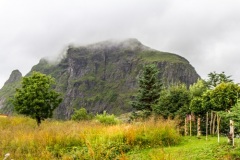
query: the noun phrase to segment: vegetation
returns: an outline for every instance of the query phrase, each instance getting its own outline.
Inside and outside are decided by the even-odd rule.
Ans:
[[[178,160],[193,159],[236,159],[239,157],[240,145],[240,139],[236,139],[236,146],[234,147],[227,144],[227,137],[222,137],[221,143],[217,143],[217,137],[209,137],[207,141],[204,137],[199,138],[189,136],[183,137],[179,135],[174,121],[166,120],[168,121],[150,119],[148,121],[129,124],[106,125],[98,123],[94,121],[83,121],[79,122],[71,121],[44,121],[40,127],[37,127],[35,121],[26,117],[9,117],[7,118],[0,118],[0,140],[0,157],[3,159],[6,154],[10,153],[9,159],[51,159],[55,160],[60,159],[66,160],[71,159],[107,159],[146,160],[154,160],[165,159],[170,160],[174,159]]]
[[[10,154],[9,159],[16,159],[61,159],[65,160],[72,159],[104,159],[108,160],[117,159],[127,159],[133,154],[147,149],[156,148],[167,146],[167,147],[176,145],[180,143],[182,139],[177,130],[174,121],[151,120],[129,124],[106,125],[93,121],[83,121],[79,122],[71,121],[43,121],[40,127],[37,127],[32,119],[25,117],[9,117],[0,119],[0,131],[1,129],[0,138],[1,139],[0,146],[0,157],[4,157],[8,153]]]
[[[138,93],[136,97],[136,100],[132,102],[132,106],[138,111],[140,111],[144,112],[144,117],[146,117],[146,118],[150,116],[153,110],[154,104],[155,106],[158,102],[160,96],[161,84],[158,79],[158,70],[156,66],[154,65],[146,65],[143,70],[143,72],[140,78],[139,79],[139,88]]]
[[[21,88],[17,89],[14,97],[13,102],[15,109],[18,113],[26,115],[31,117],[35,119],[36,120],[38,125],[40,125],[41,121],[47,118],[51,118],[52,117],[53,111],[59,105],[62,100],[63,99],[59,98],[60,94],[54,91],[51,87],[54,83],[54,79],[39,72],[34,72],[31,76],[23,78],[22,84]]]
[[[220,137],[223,139],[220,143],[216,143],[217,139],[217,137],[209,137],[207,141],[204,136],[199,138],[187,136],[182,138],[183,139],[179,145],[170,147],[153,148],[144,150],[136,151],[127,157],[127,159],[132,160],[138,159],[145,160],[190,160],[188,159],[197,160],[238,160],[240,156],[240,139],[236,139],[237,143],[236,147],[233,147],[227,144],[227,139],[224,137]]]
[[[230,110],[230,108],[236,105],[238,98],[238,96],[240,92],[240,88],[238,85],[231,82],[225,83],[223,82],[218,85],[212,90],[211,97],[211,101],[213,105],[213,110],[222,111],[226,111]]]
[[[225,83],[229,82],[233,82],[233,79],[232,81],[231,76],[228,76],[223,72],[220,73],[212,72],[208,74],[208,78],[209,78],[207,81],[208,88],[210,89],[214,88],[218,85],[223,82]]]
[[[154,106],[154,110],[155,114],[160,115],[166,119],[169,118],[182,117],[180,118],[185,117],[185,115],[190,113],[189,107],[190,99],[190,94],[188,90],[186,85],[182,84],[177,84],[179,85],[173,85],[168,88],[166,88],[159,94],[161,95],[159,99],[157,104]]]
[[[107,114],[106,110],[105,112],[104,110],[103,114],[97,114],[96,116],[96,120],[103,124],[110,125],[118,124],[120,122],[113,114],[111,115]]]
[[[17,89],[13,102],[18,113],[35,118],[39,127],[34,124],[32,119],[24,117],[0,117],[0,148],[0,157],[9,156],[15,159],[150,159],[233,159],[239,156],[239,143],[236,139],[235,149],[226,144],[226,139],[220,142],[220,135],[228,134],[228,138],[234,143],[234,134],[240,132],[240,119],[239,115],[240,105],[238,98],[240,91],[239,85],[234,83],[224,72],[220,73],[213,72],[209,74],[208,80],[200,80],[189,86],[197,77],[194,71],[181,72],[191,68],[186,60],[179,56],[172,54],[145,49],[140,43],[136,43],[137,47],[118,49],[106,47],[99,49],[102,44],[91,47],[70,48],[67,54],[59,64],[51,64],[42,59],[38,65],[34,66],[32,70],[40,70],[58,79],[57,86],[50,76],[35,72],[27,77],[23,78],[22,88]],[[55,121],[49,119],[39,126],[42,121],[52,116],[54,110],[62,100],[57,92],[53,91],[52,83],[55,89],[63,93],[65,97],[64,105],[70,104],[70,106],[62,106],[62,113],[66,113],[71,121]],[[128,123],[121,122],[114,114],[108,114],[104,109],[111,109],[109,113],[117,113],[121,115],[121,111],[129,111],[133,109],[124,104],[131,98],[133,100],[131,104],[134,109],[133,118],[142,117],[141,121],[135,119]],[[16,86],[20,84],[16,81],[3,88],[0,93],[1,98],[8,94]],[[166,72],[172,70],[171,74],[180,73],[179,81],[187,77],[191,74],[193,78],[185,81],[189,84],[183,84],[172,76],[165,76]],[[139,79],[139,90],[134,98],[136,83],[135,79],[143,65],[144,67]],[[157,66],[166,69],[159,72]],[[70,117],[73,108],[76,108],[74,114]],[[197,135],[198,139],[186,135]],[[218,144],[215,136],[218,132]],[[91,112],[100,113],[94,116]],[[77,110],[78,106],[85,107]],[[189,75],[183,77],[182,73]],[[161,84],[165,79],[167,83]],[[201,136],[206,135],[206,140]],[[9,100],[5,102],[11,105]],[[230,121],[230,130],[229,128],[228,121]],[[146,65],[150,63],[157,65]],[[235,121],[235,132],[233,126]],[[123,59],[119,59],[120,54]],[[159,81],[160,76],[163,80]],[[182,138],[181,134],[186,136]]]
[[[230,78],[222,73],[219,75],[214,72],[208,81],[200,80],[189,87],[183,84],[177,84],[162,88],[157,76],[158,73],[155,65],[147,65],[144,69],[139,81],[139,91],[135,101],[132,104],[137,111],[142,111],[142,117],[148,117],[148,120],[140,121],[134,121],[130,123],[120,123],[120,120],[112,114],[108,114],[105,110],[102,114],[97,114],[94,119],[85,108],[81,108],[72,115],[72,121],[46,121],[38,128],[31,119],[24,117],[16,117],[0,118],[0,128],[1,132],[0,137],[0,157],[9,156],[14,159],[121,159],[190,159],[235,159],[239,156],[240,144],[237,139],[234,148],[227,144],[226,138],[220,142],[219,137],[217,142],[215,137],[208,137],[206,141],[200,134],[208,135],[209,129],[211,134],[228,131],[226,122],[220,125],[220,118],[224,122],[230,120],[235,120],[239,125],[239,110],[238,95],[240,90],[239,86],[227,78]],[[17,90],[15,97],[20,105],[27,100],[31,102],[28,98],[19,95],[30,95],[30,98],[47,96],[47,92],[38,93],[46,88],[51,89],[52,78],[35,72],[35,76],[23,78],[22,88],[27,90]],[[94,77],[90,76],[72,83],[85,83],[86,88],[92,87],[89,82],[98,83]],[[43,101],[38,99],[29,104],[39,109]],[[188,129],[191,135],[197,134],[198,138],[188,137],[182,137],[184,126],[185,136]],[[112,92],[108,92],[106,98],[110,101],[116,97],[116,93]],[[16,107],[16,111],[21,111],[25,114],[28,110],[26,108]],[[38,112],[32,115],[26,113],[39,122],[36,116]],[[230,111],[230,113],[220,114],[219,111]],[[49,110],[46,115],[51,115],[53,110]],[[211,110],[211,117],[209,122],[208,114]],[[205,124],[206,131],[201,130]],[[31,87],[30,82],[36,82]],[[60,101],[56,92],[55,97]],[[41,120],[48,118],[43,116]],[[218,125],[215,129],[216,120]],[[188,119],[189,115],[193,118]]]
[[[81,108],[78,110],[75,109],[74,113],[71,117],[72,120],[77,121],[91,120],[93,117],[91,114],[88,114],[86,109],[85,108]]]
[[[174,63],[188,63],[188,61],[184,61],[183,58],[175,54],[164,52],[155,51],[151,50],[146,50],[148,51],[144,51],[139,54],[140,57],[145,60],[149,62],[155,62],[164,61],[168,61]]]
[[[207,112],[207,108],[203,107],[203,101],[202,96],[205,91],[209,88],[207,88],[207,84],[204,80],[200,80],[200,78],[195,84],[191,85],[189,90],[190,90],[191,97],[190,108],[191,112],[197,116],[197,135],[200,139],[201,133],[201,118],[205,116]],[[208,121],[207,119],[206,121]]]

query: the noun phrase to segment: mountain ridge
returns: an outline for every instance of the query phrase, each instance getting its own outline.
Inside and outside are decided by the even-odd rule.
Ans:
[[[75,108],[85,107],[89,112],[100,113],[105,110],[110,113],[120,114],[131,111],[132,108],[128,102],[130,101],[137,90],[137,77],[141,74],[141,70],[145,64],[155,63],[159,69],[159,78],[163,79],[164,83],[167,85],[180,82],[189,85],[195,82],[199,77],[195,70],[185,58],[175,54],[155,50],[143,45],[141,42],[136,39],[129,39],[122,41],[105,41],[80,47],[69,46],[65,55],[59,63],[55,64],[50,63],[45,59],[41,59],[38,64],[32,67],[30,73],[33,71],[38,71],[53,76],[56,80],[57,84],[55,89],[63,94],[64,99],[60,106],[56,110],[54,116],[61,119],[69,119]]]

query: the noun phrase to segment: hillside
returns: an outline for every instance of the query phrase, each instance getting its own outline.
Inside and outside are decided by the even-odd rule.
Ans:
[[[20,71],[18,70],[13,70],[9,78],[4,84],[0,91],[0,109],[3,113],[8,114],[12,112],[13,108],[11,103],[10,100],[14,94],[16,90],[16,88],[20,87],[20,82],[22,78],[22,75]]]
[[[121,114],[132,110],[129,102],[136,91],[137,85],[137,79],[143,66],[146,64],[153,63],[157,64],[160,72],[158,77],[167,85],[179,82],[189,85],[195,82],[200,77],[186,59],[175,54],[158,51],[145,46],[135,39],[130,39],[123,41],[106,41],[90,45],[78,47],[70,46],[64,58],[57,64],[53,64],[42,58],[37,65],[33,66],[31,71],[39,71],[52,76],[57,80],[56,90],[62,93],[64,98],[63,102],[55,112],[55,117],[63,119],[69,119],[75,108],[85,107],[90,112],[97,113],[101,113],[105,110],[110,113]],[[0,97],[1,100],[4,97]]]

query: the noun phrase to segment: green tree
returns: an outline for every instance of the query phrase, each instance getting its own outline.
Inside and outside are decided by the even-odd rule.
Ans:
[[[61,103],[62,99],[60,98],[60,94],[55,91],[52,89],[52,85],[55,83],[54,79],[50,76],[48,76],[39,72],[34,72],[28,77],[24,77],[22,81],[22,85],[21,88],[17,89],[16,88],[16,92],[14,96],[13,103],[16,111],[21,114],[28,116],[29,116],[34,119],[36,119],[38,126],[41,124],[41,121],[47,118],[51,118],[54,110]]]
[[[207,86],[207,82],[203,81],[205,80],[199,79],[198,80],[198,81],[192,85],[190,85],[189,90],[190,88],[191,95],[194,97],[201,97],[204,92],[208,89]]]
[[[146,117],[147,117],[151,114],[153,110],[153,106],[158,102],[160,96],[161,86],[160,80],[158,78],[158,70],[156,66],[157,65],[150,64],[152,65],[146,65],[143,70],[143,72],[139,79],[139,88],[138,93],[135,100],[131,103],[133,108],[134,108],[138,111],[142,111],[144,112]]]
[[[233,79],[232,81],[231,76],[227,76],[225,73],[225,72],[218,73],[214,72],[212,72],[208,74],[208,80],[206,81],[208,86],[209,91],[208,89],[203,95],[203,99],[202,103],[205,110],[210,111],[211,111],[210,129],[210,133],[214,134],[216,115],[218,119],[219,117],[219,115],[216,111],[215,109],[216,109],[213,103],[212,104],[212,100],[211,96],[214,89],[220,84],[224,82],[225,83],[229,82],[233,82]],[[216,123],[219,123],[220,121],[220,118],[219,120],[219,122]],[[217,111],[219,111],[218,109]],[[218,125],[219,128],[219,124]]]
[[[236,104],[238,99],[238,95],[240,91],[240,87],[238,85],[231,82],[225,83],[224,82],[216,86],[216,88],[212,90],[211,97],[211,102],[213,106],[213,110],[218,111],[229,111],[231,107],[235,105]]]
[[[218,111],[225,111],[230,112],[230,109],[237,104],[238,100],[238,96],[240,92],[240,88],[238,84],[235,84],[231,82],[224,83],[224,82],[215,87],[210,95],[211,99],[211,103],[213,104],[213,110]],[[234,147],[234,141],[233,141],[234,137],[234,126],[233,128],[234,123],[233,120],[230,120],[230,127],[229,138],[229,142],[233,142],[233,145]],[[219,129],[219,125],[218,123],[218,127]]]
[[[239,115],[240,111],[240,105],[239,101],[236,105],[231,108],[229,113],[227,113],[227,115],[225,111],[225,116],[230,120],[233,120],[235,124],[235,127],[238,133],[240,132],[240,113]]]
[[[164,117],[165,118],[169,118],[167,117],[175,118],[173,117],[178,116],[181,118],[186,117],[184,116],[190,112],[189,108],[190,98],[190,93],[185,84],[180,84],[178,85],[174,85],[169,88],[166,89],[161,92],[161,96],[159,100],[158,104],[155,105],[154,110],[155,113]]]
[[[208,110],[208,111],[213,109],[214,108],[212,103],[211,102],[211,96],[212,90],[207,90],[203,93],[202,98],[202,108],[203,106],[204,110]]]
[[[233,82],[233,81],[231,78],[230,80],[231,76],[228,76],[224,73],[226,72],[216,73],[215,71],[208,74],[208,76],[209,80],[208,78],[207,83],[207,84],[210,89],[213,89],[214,88],[221,83],[223,82],[227,83],[225,82]]]
[[[190,105],[190,109],[196,116],[197,114],[197,136],[200,137],[201,133],[201,127],[200,129],[201,123],[201,118],[207,111],[205,107],[203,107],[203,97],[202,99],[203,94],[207,89],[207,85],[205,81],[199,79],[197,82],[190,86],[190,92],[192,97],[191,100]]]

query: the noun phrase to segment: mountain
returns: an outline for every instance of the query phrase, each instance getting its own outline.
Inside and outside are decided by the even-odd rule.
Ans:
[[[20,71],[18,70],[13,70],[9,78],[4,84],[0,91],[0,110],[4,113],[8,114],[12,112],[13,108],[10,102],[10,100],[14,94],[16,89],[16,88],[20,87],[20,82],[22,78],[22,75]]]
[[[106,41],[79,47],[69,46],[65,56],[57,63],[52,63],[42,58],[37,65],[33,66],[31,71],[38,71],[53,76],[56,80],[57,84],[55,89],[63,94],[64,99],[60,106],[56,110],[54,115],[56,118],[69,119],[75,108],[85,107],[89,112],[96,113],[101,113],[105,110],[109,113],[119,114],[131,111],[132,109],[129,102],[137,90],[137,79],[141,73],[141,70],[145,64],[155,63],[159,69],[159,78],[163,80],[164,84],[167,85],[180,82],[189,85],[197,81],[199,77],[195,70],[186,59],[178,55],[170,53],[158,51],[145,46],[135,39],[128,39],[124,41]],[[2,90],[1,88],[0,93],[1,95]],[[9,85],[9,83],[4,85]]]

